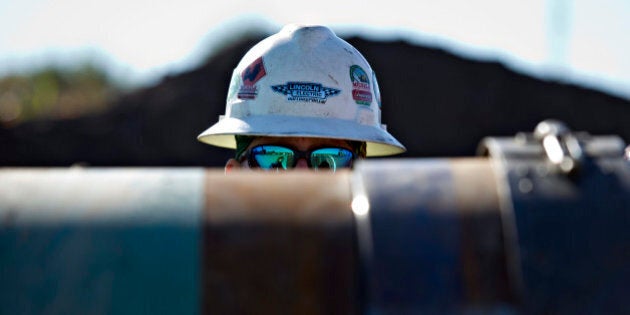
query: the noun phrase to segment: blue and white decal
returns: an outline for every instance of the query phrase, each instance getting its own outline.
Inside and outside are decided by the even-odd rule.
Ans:
[[[275,85],[271,86],[272,90],[282,94],[287,95],[287,100],[292,101],[313,102],[322,104],[326,103],[328,97],[331,97],[339,94],[341,90],[323,86],[319,83],[305,82],[287,82],[286,84],[280,85]]]

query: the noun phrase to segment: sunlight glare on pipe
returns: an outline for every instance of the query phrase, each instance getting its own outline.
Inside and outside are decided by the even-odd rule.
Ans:
[[[355,197],[352,201],[351,206],[353,212],[358,216],[364,216],[368,214],[370,205],[368,200],[366,196],[364,195],[360,195]]]

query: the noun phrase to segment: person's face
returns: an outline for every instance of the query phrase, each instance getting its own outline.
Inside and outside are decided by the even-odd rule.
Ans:
[[[247,151],[254,147],[261,145],[278,145],[288,147],[300,151],[308,151],[319,148],[326,147],[335,147],[344,148],[353,151],[352,147],[347,141],[338,139],[310,138],[306,137],[256,137],[248,147],[246,151]],[[235,159],[229,159],[225,167],[226,173],[234,169],[249,169],[250,167],[247,160],[238,161]],[[305,158],[301,158],[297,160],[296,169],[308,169],[308,164]]]

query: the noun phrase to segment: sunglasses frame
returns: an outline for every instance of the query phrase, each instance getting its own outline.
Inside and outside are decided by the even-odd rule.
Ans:
[[[269,144],[260,144],[262,145],[257,145],[247,150],[243,157],[247,162],[250,168],[259,168],[265,170],[272,170],[272,168],[262,168],[258,163],[251,152],[258,148],[269,146],[278,147],[292,151],[294,155],[294,164],[286,169],[294,169],[301,158],[305,159],[309,168],[317,170],[317,168],[314,168],[311,164],[311,157],[313,152],[318,150],[325,149],[334,149],[339,150],[339,149],[348,151],[351,154],[350,165],[342,167],[339,167],[339,169],[344,168],[352,168],[352,167],[357,156],[353,150],[344,147],[330,146],[323,146],[304,151],[298,150],[290,146],[285,145]],[[338,168],[334,168],[333,171],[334,171]]]

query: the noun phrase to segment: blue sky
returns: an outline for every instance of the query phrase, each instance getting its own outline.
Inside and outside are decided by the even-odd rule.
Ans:
[[[228,1],[180,1],[118,0],[100,1],[78,0],[0,0],[0,75],[35,68],[50,63],[69,65],[89,61],[105,64],[115,76],[133,84],[149,84],[166,73],[178,72],[194,66],[210,48],[231,38],[232,33],[253,24],[272,33],[287,23],[311,23],[328,25],[342,35],[358,33],[375,39],[402,38],[420,44],[443,48],[465,57],[501,61],[513,69],[532,75],[586,85],[630,99],[630,0],[541,0],[519,1],[513,0],[369,1],[344,1],[322,0],[309,2],[236,0]]]

